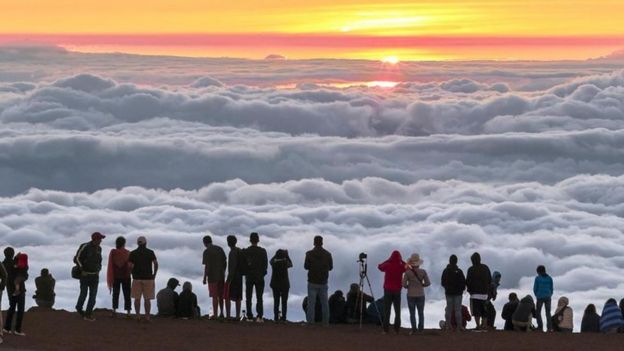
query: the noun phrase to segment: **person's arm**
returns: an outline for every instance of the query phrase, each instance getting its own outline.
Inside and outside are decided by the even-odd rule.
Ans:
[[[403,274],[402,280],[402,284],[403,288],[408,288],[408,272],[407,272]]]
[[[8,275],[7,271],[2,262],[0,262],[0,291],[3,291],[5,288]]]
[[[209,259],[207,250],[205,250],[203,254],[203,258],[204,270],[203,279],[202,281],[204,285],[206,285],[209,272]]]
[[[153,277],[155,280],[158,270],[159,267],[158,262],[156,257],[154,254],[152,262],[154,270],[153,271]]]
[[[306,270],[309,270],[310,268],[309,256],[307,252],[305,255],[304,265],[304,269]]]
[[[333,259],[331,253],[328,254],[329,258],[329,265],[328,270],[331,271],[333,270]]]
[[[262,251],[262,265],[264,274],[262,275],[266,275],[268,271],[268,255],[266,250],[264,248]]]
[[[287,264],[287,268],[292,268],[293,266],[293,264],[290,258],[290,257],[287,256],[286,258],[287,262],[286,262]]]
[[[422,283],[423,287],[427,287],[431,285],[430,279],[429,278],[427,272],[423,270],[424,274],[424,275]]]
[[[441,286],[444,288],[446,288],[448,283],[448,269],[444,269],[442,274],[440,282],[441,282]]]
[[[79,248],[75,257],[75,263],[80,267],[81,271],[83,267],[83,257],[85,250],[85,249],[88,244],[82,244]]]
[[[539,288],[538,277],[535,277],[534,281],[533,290],[535,296],[537,297],[537,293]]]
[[[57,295],[55,293],[55,282],[56,282],[54,278],[52,276],[51,278],[51,287],[53,296]]]
[[[548,277],[550,278],[549,281],[550,295],[552,296],[554,293],[554,285],[552,277]]]

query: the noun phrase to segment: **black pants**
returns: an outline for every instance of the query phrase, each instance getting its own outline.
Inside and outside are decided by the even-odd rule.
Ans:
[[[112,291],[113,298],[112,302],[114,311],[119,308],[119,302],[120,290],[123,291],[124,303],[124,310],[131,311],[131,278],[119,279],[115,278],[113,285],[113,293]]]
[[[80,278],[80,292],[76,307],[76,309],[80,314],[84,314],[86,316],[91,316],[93,309],[95,305],[99,280],[99,276],[96,274],[88,274]],[[86,311],[83,312],[84,303],[87,297],[88,293],[88,299]]]
[[[286,322],[287,318],[287,305],[288,299],[289,289],[273,289],[274,305],[274,320],[277,321],[279,316],[279,309],[281,303],[281,320]]]
[[[257,318],[263,318],[263,300],[264,284],[264,280],[254,280],[246,279],[246,311],[248,319],[253,319],[252,306],[252,299],[254,287],[256,294],[256,306]]]
[[[22,324],[23,317],[25,308],[25,292],[23,291],[17,296],[13,296],[13,293],[9,294],[9,301],[10,305],[7,311],[6,319],[4,329],[11,331],[14,317],[17,308],[17,314],[15,324],[15,332],[21,332]]]
[[[401,292],[393,292],[385,291],[383,299],[384,303],[384,311],[383,318],[384,316],[384,321],[383,325],[384,331],[389,332],[389,324],[391,308],[394,307],[395,316],[394,323],[394,329],[398,332],[400,328],[401,324],[401,306]]]

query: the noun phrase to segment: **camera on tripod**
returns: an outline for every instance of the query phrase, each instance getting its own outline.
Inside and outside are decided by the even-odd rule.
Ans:
[[[361,263],[365,262],[365,261],[367,258],[367,254],[363,252],[361,252],[358,257],[359,258],[357,262],[361,262]]]

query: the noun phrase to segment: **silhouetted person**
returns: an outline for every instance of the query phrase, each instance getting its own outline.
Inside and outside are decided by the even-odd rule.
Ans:
[[[179,297],[179,302],[178,306],[177,315],[180,318],[187,319],[191,319],[200,317],[200,313],[197,301],[197,296],[192,291],[192,284],[188,281],[183,284],[183,289]]]
[[[491,283],[492,275],[488,266],[481,263],[481,258],[479,254],[475,252],[471,257],[472,266],[468,269],[466,277],[466,284],[467,290],[470,295],[470,305],[472,314],[475,319],[477,329],[487,329],[486,304],[489,294]]]
[[[98,232],[94,232],[91,236],[91,241],[87,243],[82,244],[74,257],[74,261],[80,269],[80,292],[76,306],[77,312],[87,321],[95,321],[93,314],[93,310],[95,305],[99,281],[99,273],[102,267],[102,256],[101,241],[106,237]],[[88,297],[86,310],[83,310],[84,305],[88,293]]]
[[[157,306],[158,312],[158,316],[165,317],[175,317],[177,313],[179,300],[179,294],[174,290],[180,285],[178,279],[174,278],[170,278],[167,283],[167,286],[159,291],[156,296]]]
[[[241,310],[241,303],[243,296],[243,277],[246,266],[246,261],[243,250],[237,247],[236,246],[237,240],[235,236],[229,235],[227,238],[227,243],[230,250],[228,255],[227,276],[224,286],[224,295],[226,314],[226,318],[230,319],[231,302],[234,301],[235,305],[235,319],[239,321]]]
[[[515,311],[519,303],[519,301],[516,293],[510,293],[508,299],[510,300],[504,305],[501,316],[505,320],[504,329],[506,331],[512,331],[514,330],[512,318]]]
[[[402,259],[401,254],[395,250],[387,260],[378,265],[378,269],[384,273],[384,320],[383,327],[386,334],[389,330],[390,313],[393,306],[395,315],[394,322],[394,328],[396,333],[399,333],[401,322],[401,294],[403,273],[406,271],[407,267],[406,263]]]
[[[563,296],[558,299],[558,305],[552,317],[553,323],[553,330],[559,332],[572,333],[573,329],[573,310],[569,305],[569,301],[567,297]]]
[[[3,328],[4,319],[2,315],[2,307],[1,309],[2,296],[7,284],[8,274],[3,262],[0,262],[0,330],[4,329]],[[2,339],[0,336],[0,343],[2,343]]]
[[[141,322],[141,298],[143,298],[145,311],[144,318],[146,322],[150,321],[151,302],[155,297],[155,280],[158,270],[158,262],[154,251],[148,248],[145,236],[140,236],[137,240],[138,247],[129,254],[129,263],[132,270],[132,296],[134,299],[134,305],[137,318]]]
[[[624,320],[621,312],[617,304],[616,300],[611,298],[604,305],[600,319],[600,331],[609,334],[618,332],[620,328],[624,327]]]
[[[314,322],[317,323],[321,323],[322,321],[322,312],[321,303],[319,295],[317,295],[315,306],[315,318]],[[308,301],[309,301],[307,296],[303,298],[302,304],[302,308],[307,317],[309,304]]]
[[[581,328],[581,333],[600,333],[600,315],[597,314],[596,308],[594,304],[589,304],[586,308],[582,319]]]
[[[20,290],[19,294],[15,294],[15,280],[16,274],[15,257],[15,252],[13,248],[7,247],[4,251],[5,258],[3,264],[7,272],[7,293],[9,300],[9,305],[3,330],[4,333],[12,333],[19,336],[25,336],[26,334],[22,332],[22,323],[24,314],[25,302],[25,295],[26,291],[24,281],[21,282]],[[15,324],[13,330],[13,322],[15,318]]]
[[[44,308],[52,308],[55,302],[55,280],[49,272],[47,268],[42,269],[39,277],[35,278],[36,291],[33,298],[38,306]]]
[[[337,290],[330,296],[328,301],[330,313],[330,324],[342,324],[346,323],[346,315],[345,313],[346,301],[344,297],[344,293],[340,290]]]
[[[252,300],[254,289],[256,294],[256,311],[257,315],[255,319],[256,322],[264,322],[263,315],[263,295],[265,284],[264,277],[266,276],[268,267],[268,258],[266,250],[258,245],[259,241],[259,235],[254,232],[250,234],[250,246],[244,250],[244,254],[247,266],[245,270],[246,278],[245,277],[246,287],[246,297],[247,319],[252,322],[254,319],[252,311]]]
[[[488,300],[486,301],[485,316],[485,326],[489,329],[495,329],[496,311],[495,307],[492,301],[496,301],[498,290],[502,276],[500,272],[495,271],[492,273],[492,277],[488,294]]]
[[[534,318],[536,313],[535,309],[535,305],[532,296],[528,295],[521,299],[517,307],[512,316],[512,322],[514,326],[514,331],[527,331],[527,332],[531,330],[532,319]]]
[[[110,292],[112,290],[112,306],[113,310],[112,315],[115,316],[119,307],[119,302],[120,292],[123,292],[124,302],[124,309],[126,312],[127,316],[130,316],[131,308],[131,271],[129,263],[129,258],[130,252],[125,248],[126,240],[124,237],[120,236],[116,239],[115,245],[116,247],[110,251],[108,260],[107,277],[107,284]]]
[[[448,329],[450,329],[452,325],[451,321],[453,315],[456,320],[462,320],[462,296],[466,286],[466,280],[463,272],[457,265],[458,260],[456,255],[451,255],[449,259],[449,263],[443,272],[441,279],[441,284],[445,291],[446,302],[445,319],[445,324]],[[463,330],[464,326],[460,326],[459,329]]]
[[[320,236],[315,236],[314,241],[314,248],[306,253],[304,267],[308,272],[308,300],[310,304],[306,314],[307,323],[314,323],[315,318],[317,296],[320,300],[322,317],[322,322],[325,326],[329,324],[328,284],[329,273],[333,268],[333,260],[331,254],[323,248],[323,238]]]
[[[287,314],[288,296],[290,287],[290,283],[288,273],[288,269],[293,266],[287,250],[278,249],[274,256],[270,261],[272,269],[272,274],[270,284],[270,286],[273,292],[274,302],[274,319],[276,322],[281,321],[287,321]],[[281,307],[281,316],[280,313],[280,305]]]
[[[360,307],[362,310],[362,319],[366,321],[366,312],[369,304],[374,301],[373,297],[367,294],[360,290],[359,285],[360,284],[354,283],[350,285],[350,289],[347,294],[346,303],[346,311],[347,319],[349,323],[359,323],[360,315]],[[363,299],[363,303],[361,307],[361,299]]]
[[[541,312],[544,306],[546,318],[547,331],[552,331],[551,314],[551,301],[553,293],[553,279],[546,273],[546,269],[542,264],[536,268],[537,276],[535,277],[533,290],[536,298],[536,310],[537,328],[539,331],[543,331],[543,322]]]
[[[204,269],[203,284],[208,284],[209,294],[212,299],[213,315],[209,319],[216,319],[219,317],[223,318],[224,302],[224,291],[226,264],[226,255],[221,247],[213,244],[211,236],[206,235],[203,239],[203,243],[205,247],[202,264],[204,265]]]

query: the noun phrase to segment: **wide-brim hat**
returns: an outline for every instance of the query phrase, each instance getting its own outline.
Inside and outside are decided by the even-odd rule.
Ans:
[[[424,261],[421,259],[418,253],[415,253],[411,255],[408,262],[412,265],[418,266],[422,265]]]

